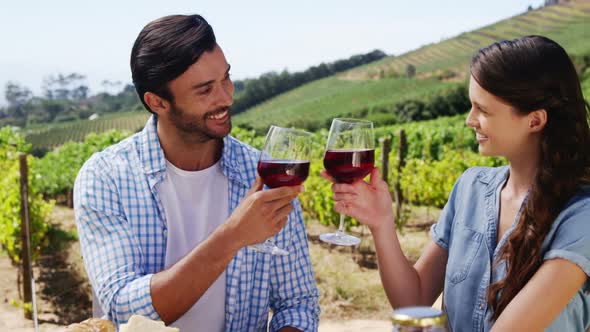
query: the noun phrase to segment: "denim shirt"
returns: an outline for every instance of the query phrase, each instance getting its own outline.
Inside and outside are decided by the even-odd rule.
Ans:
[[[479,167],[468,169],[455,184],[449,198],[437,224],[433,225],[430,232],[433,239],[439,246],[448,251],[448,258],[445,277],[443,306],[448,316],[450,328],[453,332],[472,331],[489,331],[493,324],[490,319],[492,313],[486,301],[487,288],[493,283],[504,278],[506,273],[505,264],[493,265],[500,250],[515,226],[516,221],[497,244],[497,232],[500,203],[500,191],[508,176],[509,168],[506,166],[497,168]],[[590,185],[581,188],[570,200],[555,220],[542,245],[543,260],[561,258],[575,263],[590,277]],[[585,283],[546,331],[585,331],[590,325],[590,283],[588,277]],[[523,330],[527,327],[514,327]]]

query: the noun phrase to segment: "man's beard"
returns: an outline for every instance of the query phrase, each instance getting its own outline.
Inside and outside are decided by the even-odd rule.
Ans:
[[[207,128],[207,116],[226,110],[231,114],[229,107],[221,108],[208,112],[203,115],[191,115],[173,103],[170,112],[170,120],[173,125],[179,132],[183,136],[193,142],[206,142],[210,140],[218,140],[223,138],[228,135],[232,128],[231,117],[226,121],[229,121],[229,130],[221,132],[216,132]]]

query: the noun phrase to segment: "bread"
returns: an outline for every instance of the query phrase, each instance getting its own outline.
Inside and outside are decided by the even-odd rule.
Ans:
[[[120,327],[120,332],[179,332],[179,328],[166,327],[162,321],[155,321],[145,317],[137,315],[132,315],[127,324],[122,324]]]
[[[95,318],[91,318],[86,320],[79,323],[69,325],[65,331],[70,332],[116,332],[116,328],[114,324],[107,320]]]

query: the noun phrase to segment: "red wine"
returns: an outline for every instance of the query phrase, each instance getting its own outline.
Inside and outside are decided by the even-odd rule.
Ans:
[[[361,149],[357,150],[327,150],[324,157],[324,166],[327,171],[337,182],[346,183],[350,183],[362,179],[369,174],[374,167],[374,149]]]
[[[301,184],[308,176],[310,163],[309,161],[277,160],[269,160],[265,161],[260,161],[257,168],[259,174],[264,184],[271,188],[275,188],[285,186],[293,186]]]

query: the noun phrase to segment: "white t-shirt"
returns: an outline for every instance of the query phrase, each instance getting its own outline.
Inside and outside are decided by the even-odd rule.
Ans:
[[[166,178],[158,188],[158,193],[164,208],[167,224],[167,240],[165,262],[165,268],[170,267],[185,256],[212,233],[218,226],[225,222],[229,215],[229,183],[227,178],[223,173],[219,162],[206,169],[198,171],[185,171],[178,168],[167,161]],[[225,323],[225,289],[226,275],[225,270],[198,301],[182,316],[171,325],[183,331],[196,331],[197,326],[199,331],[224,331]]]

